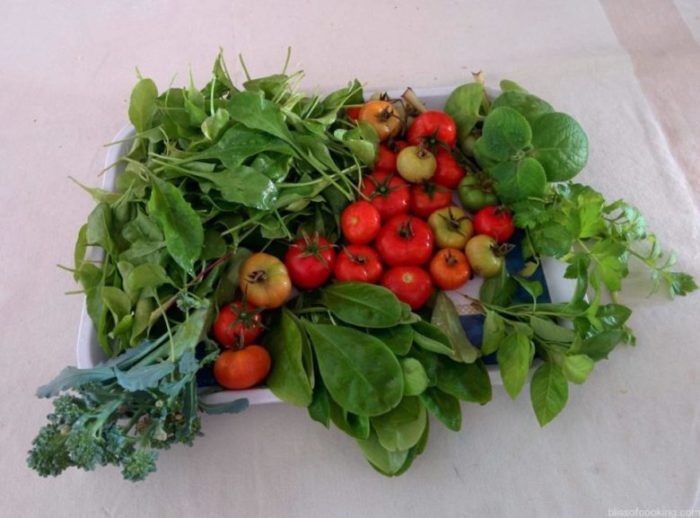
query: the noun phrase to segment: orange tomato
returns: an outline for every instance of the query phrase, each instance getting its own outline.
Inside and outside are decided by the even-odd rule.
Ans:
[[[270,355],[264,347],[257,345],[250,345],[238,350],[228,350],[221,353],[214,364],[214,376],[217,382],[225,388],[234,390],[245,389],[255,386],[264,380],[270,371],[271,363]]]
[[[453,290],[458,288],[465,284],[469,279],[471,274],[471,268],[464,253],[459,250],[451,248],[444,248],[434,255],[430,263],[429,270],[434,283],[443,290]]]
[[[240,287],[247,300],[255,306],[267,308],[276,308],[282,305],[291,294],[292,284],[287,270],[283,262],[274,256],[264,253],[254,253],[242,265],[239,273]]]
[[[380,142],[395,136],[401,131],[401,120],[399,115],[392,104],[386,101],[369,101],[362,106],[358,116],[358,120],[369,123],[375,130],[379,137]]]

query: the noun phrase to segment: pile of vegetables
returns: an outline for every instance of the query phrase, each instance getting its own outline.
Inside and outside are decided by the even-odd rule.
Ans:
[[[375,470],[391,477],[403,473],[427,446],[430,414],[452,431],[461,429],[461,401],[486,404],[493,394],[485,360],[496,360],[507,393],[514,398],[523,390],[531,369],[530,398],[541,426],[555,417],[567,403],[569,383],[580,384],[619,343],[635,344],[633,332],[626,324],[631,312],[617,297],[633,258],[649,269],[653,291],[663,287],[671,296],[684,295],[698,288],[690,275],[673,271],[674,255],[666,257],[638,210],[621,200],[609,203],[593,188],[569,181],[586,165],[589,143],[577,121],[512,82],[503,80],[499,96],[488,97],[481,75],[454,90],[442,111],[427,110],[410,89],[398,100],[379,94],[366,101],[358,80],[326,96],[307,96],[296,89],[301,73],[251,78],[235,86],[220,54],[208,85],[171,88],[160,94],[152,80],[140,78],[131,95],[128,115],[135,129],[114,192],[85,187],[97,203],[78,235],[72,272],[82,286],[106,361],[91,369],[67,368],[37,395],[53,398],[54,410],[35,439],[27,463],[42,476],[55,476],[72,466],[88,470],[110,464],[120,467],[125,479],[141,480],[154,470],[158,452],[176,443],[190,444],[201,432],[200,413],[240,412],[249,404],[243,397],[220,405],[208,404],[204,396],[223,389],[240,390],[264,383],[282,400],[307,408],[312,419],[351,435]],[[571,301],[553,303],[542,299],[541,261],[547,258],[567,263],[565,276],[577,285]],[[471,342],[453,300],[464,300],[483,316],[482,343]],[[476,274],[484,278],[478,298],[468,298],[458,290]],[[507,254],[521,254],[525,267],[507,268]],[[98,247],[105,254],[101,261],[91,260],[87,247]]]

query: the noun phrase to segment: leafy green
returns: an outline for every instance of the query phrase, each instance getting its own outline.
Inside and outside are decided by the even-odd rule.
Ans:
[[[506,336],[500,345],[497,352],[497,356],[499,368],[505,389],[511,398],[515,399],[520,392],[527,379],[528,372],[531,364],[534,353],[534,347],[527,335],[521,332],[515,332]]]
[[[567,402],[568,396],[568,385],[567,380],[559,366],[552,363],[547,362],[538,367],[533,376],[531,384],[530,391],[532,404],[537,418],[541,426],[545,425],[553,419],[560,412]]]
[[[386,449],[393,452],[407,450],[416,445],[422,436],[427,423],[426,410],[417,397],[405,397],[396,407],[389,412],[371,419],[372,426],[377,435],[379,443]]]
[[[461,428],[462,416],[460,404],[458,399],[435,388],[427,388],[419,397],[429,412],[435,416],[439,420],[449,429],[453,431],[459,431]]]
[[[453,357],[457,360],[466,363],[473,363],[480,355],[479,350],[469,341],[454,304],[451,300],[444,292],[440,292],[436,298],[435,304],[431,318],[431,323],[441,330],[448,338],[453,350]]]
[[[371,328],[390,328],[399,323],[402,315],[401,307],[397,298],[386,288],[365,283],[353,282],[342,282],[330,285],[322,290],[321,299],[324,305],[339,319],[350,324]]]

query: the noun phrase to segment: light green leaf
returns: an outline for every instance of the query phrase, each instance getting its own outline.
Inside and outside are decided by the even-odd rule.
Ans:
[[[496,166],[491,169],[491,175],[496,181],[496,190],[501,200],[508,203],[533,197],[539,197],[543,195],[547,179],[542,165],[537,160],[527,157],[517,162],[504,162]]]
[[[507,336],[502,342],[497,352],[497,358],[502,380],[506,391],[512,399],[516,398],[525,384],[534,353],[534,347],[530,339],[524,333],[516,332]]]
[[[431,318],[431,323],[443,331],[450,341],[453,351],[453,359],[466,363],[473,363],[480,355],[480,351],[470,342],[462,325],[456,307],[452,301],[444,292],[440,291],[436,298],[435,304]]]
[[[594,363],[592,359],[586,355],[576,354],[578,355],[570,355],[565,357],[563,365],[563,372],[567,379],[572,382],[578,384],[585,382],[594,367]]]
[[[131,93],[128,111],[129,119],[138,132],[143,132],[150,128],[151,122],[156,111],[156,99],[158,95],[157,88],[154,82],[150,79],[141,79],[134,87]]]
[[[461,428],[462,416],[460,404],[459,400],[453,396],[445,393],[436,388],[428,388],[419,396],[421,401],[426,406],[427,410],[443,423],[447,428],[453,431],[459,431]]]
[[[406,450],[417,444],[423,434],[427,419],[425,408],[417,397],[405,397],[400,404],[389,412],[372,418],[372,426],[381,445],[389,451],[394,452]]]
[[[481,137],[478,142],[483,142],[483,149],[489,156],[501,161],[508,160],[530,143],[532,138],[532,132],[529,123],[521,114],[511,108],[503,107],[491,111],[485,119]]]
[[[481,349],[483,355],[487,355],[497,351],[498,347],[505,337],[505,323],[503,318],[497,313],[495,311],[487,310],[483,330],[483,336]]]
[[[544,426],[560,413],[567,401],[568,397],[568,384],[566,378],[562,372],[560,367],[555,364],[549,362],[545,362],[536,370],[533,376],[530,389],[531,399],[532,405],[540,426]]]
[[[324,305],[339,319],[353,325],[371,328],[387,328],[392,327],[399,323],[402,313],[400,302],[392,292],[386,288],[365,283],[355,282],[339,282],[324,288],[321,293],[321,299]]]
[[[549,113],[541,116],[532,122],[532,144],[534,148],[530,153],[532,157],[538,160],[544,168],[548,181],[555,182],[569,180],[581,171],[586,164],[588,156],[588,140],[586,134],[576,120],[568,115],[561,113]]]
[[[420,361],[414,358],[404,358],[400,360],[403,373],[404,381],[404,396],[415,396],[419,395],[428,387],[429,381],[428,377]]]

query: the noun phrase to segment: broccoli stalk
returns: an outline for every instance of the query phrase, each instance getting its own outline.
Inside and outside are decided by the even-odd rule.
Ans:
[[[67,368],[52,382],[38,390],[38,397],[54,397],[53,412],[47,416],[48,422],[39,432],[28,455],[27,464],[42,476],[56,476],[72,466],[89,471],[99,466],[110,465],[121,467],[123,478],[138,482],[156,470],[157,450],[166,449],[177,442],[191,445],[201,428],[198,409],[219,414],[223,411],[237,412],[247,408],[247,400],[241,400],[216,408],[200,403],[196,383],[196,375],[199,369],[216,358],[218,351],[215,347],[201,359],[196,359],[194,349],[203,334],[209,306],[205,303],[190,314],[184,322],[174,327],[171,332],[154,341],[148,340],[119,356],[91,369]]]

